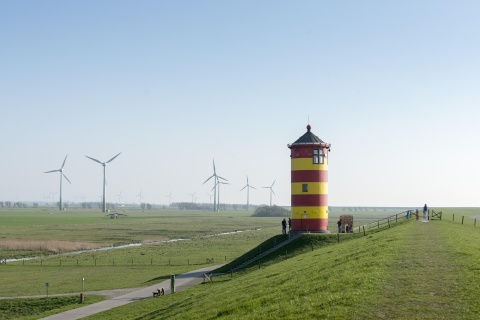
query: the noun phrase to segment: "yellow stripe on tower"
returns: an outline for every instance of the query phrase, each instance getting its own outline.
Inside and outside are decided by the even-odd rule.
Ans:
[[[305,183],[299,182],[301,183],[291,183],[291,194],[294,195],[319,194],[328,194],[328,183],[326,182],[303,182]],[[308,192],[303,192],[303,184],[307,184],[308,188]]]
[[[319,207],[292,207],[292,219],[328,219],[328,206],[321,206]]]
[[[327,157],[325,157],[324,160],[325,164],[313,164],[312,158],[292,158],[291,161],[291,171],[304,170],[328,170]]]

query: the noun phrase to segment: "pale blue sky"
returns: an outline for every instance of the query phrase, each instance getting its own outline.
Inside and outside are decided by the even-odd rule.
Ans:
[[[39,201],[58,189],[58,175],[42,172],[59,168],[66,154],[65,174],[73,183],[64,185],[64,198],[70,201],[81,195],[94,202],[101,193],[101,166],[83,156],[87,155],[105,162],[119,152],[124,152],[107,167],[107,201],[115,201],[121,191],[125,202],[138,202],[140,190],[146,202],[167,204],[170,191],[175,201],[191,201],[190,193],[197,192],[197,202],[208,202],[212,184],[201,185],[211,174],[214,157],[219,174],[230,181],[230,186],[222,186],[221,200],[231,203],[245,203],[247,193],[238,191],[246,184],[246,173],[254,187],[269,186],[276,178],[274,204],[290,205],[290,160],[287,146],[303,134],[309,117],[313,132],[323,140],[332,144],[329,173],[329,205],[395,206],[479,206],[480,154],[475,144],[480,136],[480,75],[480,3],[472,1],[67,1],[0,1],[0,96],[2,151],[0,158],[0,200]],[[251,204],[269,203],[268,189],[257,189],[250,192]]]

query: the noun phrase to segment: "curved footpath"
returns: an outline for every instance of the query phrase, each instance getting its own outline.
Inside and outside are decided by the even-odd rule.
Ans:
[[[170,278],[160,283],[133,291],[116,297],[93,304],[71,310],[44,318],[42,319],[51,320],[68,320],[79,319],[117,307],[123,305],[136,301],[145,299],[152,298],[153,292],[158,290],[156,288],[164,288],[166,294],[170,294]],[[202,283],[204,280],[204,273],[210,272],[218,268],[223,265],[216,265],[195,270],[175,277],[175,283],[176,293],[195,285]]]

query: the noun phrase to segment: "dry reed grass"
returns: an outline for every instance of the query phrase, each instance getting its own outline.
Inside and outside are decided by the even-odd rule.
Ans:
[[[44,240],[22,239],[0,239],[0,248],[11,250],[39,250],[52,252],[56,253],[63,252],[69,252],[94,249],[105,246],[104,245],[84,242],[76,242],[56,240]]]

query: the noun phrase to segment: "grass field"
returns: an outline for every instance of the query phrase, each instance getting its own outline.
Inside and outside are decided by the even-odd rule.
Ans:
[[[43,295],[45,291],[44,282],[51,282],[50,293],[80,292],[82,276],[86,279],[86,291],[116,288],[140,287],[153,284],[167,278],[171,274],[177,274],[204,266],[207,258],[214,258],[214,264],[232,261],[280,232],[280,218],[253,218],[244,212],[211,213],[206,212],[126,212],[118,220],[111,219],[98,212],[68,212],[20,211],[0,213],[0,232],[3,240],[18,239],[58,240],[75,243],[80,242],[103,244],[148,243],[138,247],[74,254],[56,255],[39,259],[20,261],[0,266],[0,272],[5,280],[0,287],[0,297]],[[247,288],[237,285],[238,281],[244,284],[249,283],[251,277],[259,277],[259,286],[277,293],[282,300],[294,305],[290,298],[282,292],[292,290],[297,284],[306,288],[300,296],[309,296],[309,290],[317,293],[320,300],[335,301],[329,316],[320,312],[326,318],[342,318],[343,310],[356,313],[356,309],[365,307],[358,296],[378,294],[372,288],[390,281],[404,281],[399,279],[386,280],[388,275],[400,273],[395,267],[419,251],[405,251],[401,257],[396,253],[406,249],[397,247],[407,236],[419,230],[409,230],[410,226],[423,225],[415,222],[411,224],[336,244],[333,237],[330,245],[324,246],[327,241],[321,239],[322,245],[312,245],[313,240],[303,241],[297,249],[299,255],[289,255],[264,262],[258,267],[252,267],[238,274],[232,279],[227,276],[214,279],[214,283],[201,286],[162,300],[179,299],[184,295],[197,293],[218,301],[227,298],[220,293],[216,298],[213,288],[222,287],[219,292],[231,292],[238,306],[226,311],[218,306],[208,307],[218,311],[215,316],[234,318],[255,318],[255,314],[268,318],[266,313],[250,313],[250,298],[257,295],[267,297],[258,305],[271,305],[271,294],[254,289],[255,284],[251,282]],[[479,233],[473,225],[479,209],[446,209],[434,209],[444,212],[442,221],[431,221],[430,226],[452,226],[446,229],[432,230],[432,235],[471,229],[464,241],[469,242],[470,236]],[[355,212],[355,226],[369,223],[393,212]],[[2,248],[0,254],[11,253],[21,256],[39,251],[33,250],[13,250]],[[143,314],[138,317],[148,319],[164,318],[165,310],[153,309],[151,317]],[[181,308],[184,318],[195,318],[193,309],[200,307],[194,303],[191,307]],[[334,275],[342,283],[353,285],[355,299],[351,300],[349,286],[335,286]],[[316,314],[318,306],[317,298],[310,297],[313,307],[306,314]],[[334,226],[339,214],[353,214],[338,211],[330,215],[330,225]],[[382,306],[376,309],[389,310],[381,302],[387,291],[372,301]],[[389,315],[375,314],[366,309],[366,314],[374,318],[390,318]],[[312,284],[320,282],[319,276],[330,285],[308,288]],[[211,235],[236,230],[255,230],[218,236]],[[158,241],[190,237],[190,241],[162,242]],[[277,290],[276,279],[289,288]],[[131,314],[127,312],[123,319],[137,318],[136,313]],[[139,309],[145,310],[151,308],[146,301]],[[456,272],[457,265],[452,265],[446,272]],[[337,305],[337,298],[352,302]],[[264,280],[265,270],[275,270]],[[356,277],[350,277],[348,269],[355,270]],[[306,271],[307,276],[298,274],[297,269]],[[106,318],[117,319],[113,314],[105,314]],[[453,243],[462,237],[453,235]],[[370,279],[375,272],[380,278]],[[400,292],[398,288],[393,288],[390,292]],[[372,267],[362,269],[363,263]],[[203,315],[207,318],[213,317],[211,313]],[[445,241],[446,237],[440,237],[437,241]],[[408,247],[415,248],[415,240]],[[288,315],[292,308],[283,310]],[[362,283],[364,288],[358,288],[358,283]],[[391,271],[384,270],[390,264]],[[449,254],[441,259],[451,258]],[[310,260],[317,262],[310,266]],[[283,309],[283,302],[277,302]],[[322,302],[322,308],[328,307]],[[424,300],[420,293],[419,300]],[[230,303],[229,294],[226,301]]]
[[[170,296],[162,297],[162,304],[153,299],[143,301],[93,316],[87,319],[271,319],[275,318],[292,319],[478,319],[480,312],[477,296],[480,286],[476,280],[480,266],[478,243],[480,239],[480,228],[445,219],[427,222],[413,221],[376,233],[316,249],[271,265],[255,268],[230,278],[226,275],[212,282]]]

